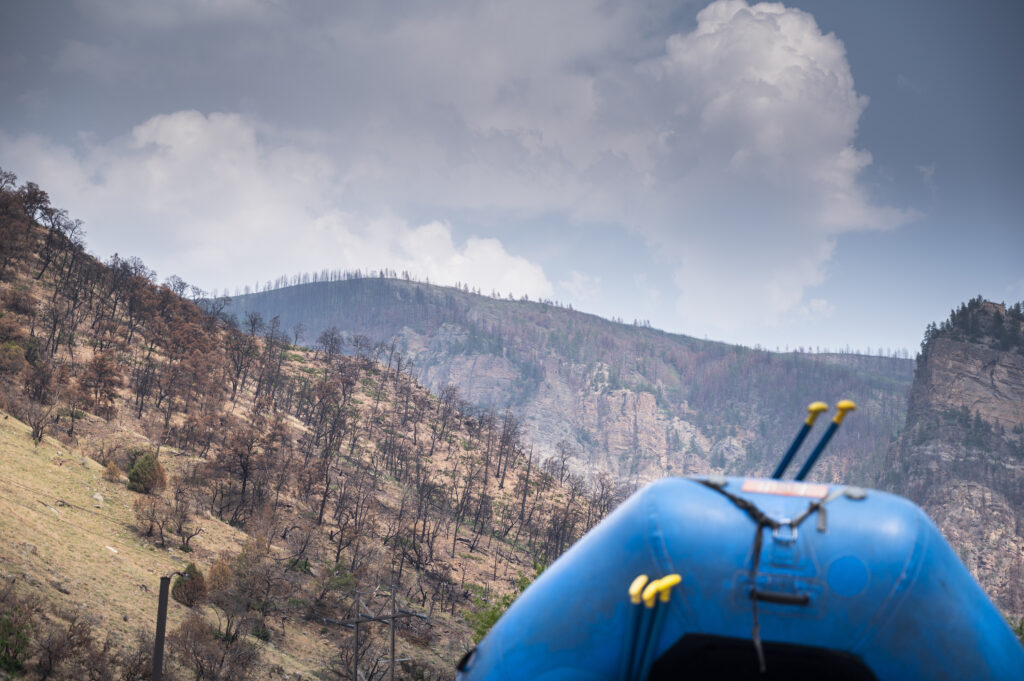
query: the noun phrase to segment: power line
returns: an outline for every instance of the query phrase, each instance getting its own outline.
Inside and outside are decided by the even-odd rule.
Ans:
[[[353,681],[358,681],[362,675],[358,672],[359,660],[359,646],[360,636],[359,625],[377,622],[388,622],[390,638],[389,674],[390,680],[394,680],[396,662],[401,661],[395,657],[395,621],[401,618],[416,617],[430,622],[428,616],[405,609],[397,609],[396,604],[396,593],[393,586],[389,592],[391,613],[387,615],[368,615],[361,613],[364,608],[361,596],[368,593],[377,593],[355,591],[355,600],[354,604],[356,617],[340,621],[327,618],[323,619],[324,623],[335,624],[348,627],[354,629],[353,648],[352,675]]]
[[[36,489],[30,486],[11,480],[0,480],[0,484],[12,484],[34,493],[57,500],[60,504],[83,511],[104,519],[112,523],[120,525],[133,531],[134,527],[120,519],[114,517],[80,505],[69,502],[54,493]]]
[[[58,515],[55,520],[104,540],[106,542],[116,544],[123,548],[149,558],[154,557],[141,549],[125,543],[121,539],[116,539],[75,523],[62,516]],[[0,499],[29,510],[46,518],[51,518],[47,514],[43,514],[41,510],[17,500],[5,496],[0,493]],[[119,522],[123,526],[133,530],[129,525]]]

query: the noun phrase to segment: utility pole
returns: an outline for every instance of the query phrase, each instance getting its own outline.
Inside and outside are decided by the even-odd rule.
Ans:
[[[188,580],[188,574],[179,571],[175,571],[166,576],[160,576],[160,586],[154,650],[152,660],[152,681],[162,681],[164,648],[170,579],[174,576],[179,576],[184,580]]]
[[[359,620],[361,616],[360,609],[361,602],[357,591],[356,608],[356,617],[354,623],[354,651],[353,660],[352,681],[359,681],[358,674],[359,650]]]
[[[154,650],[152,661],[152,677],[153,681],[162,681],[164,645],[168,604],[168,599],[170,576],[161,576],[160,583],[158,610]]]
[[[396,608],[396,591],[393,587],[390,591],[391,610],[390,614],[382,615],[376,615],[362,614],[364,609],[361,598],[362,592],[355,592],[355,601],[356,617],[344,620],[322,619],[325,623],[345,626],[354,629],[354,641],[352,676],[353,681],[360,681],[358,669],[360,632],[359,627],[360,623],[382,622],[386,621],[389,625],[390,651],[389,664],[389,681],[394,681],[396,657],[395,648],[395,621],[400,618],[416,617],[429,622],[428,616],[421,613]]]
[[[396,607],[395,592],[393,588],[391,591],[391,619],[389,620],[390,638],[389,677],[390,681],[394,681],[395,655],[395,623]]]

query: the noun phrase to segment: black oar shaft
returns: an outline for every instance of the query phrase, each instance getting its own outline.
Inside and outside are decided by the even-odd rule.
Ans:
[[[781,461],[772,475],[773,480],[781,478],[809,432],[819,414],[825,412],[828,408],[826,404],[822,402],[814,402],[807,406],[808,416],[793,442]]]
[[[651,627],[643,654],[640,668],[634,681],[647,681],[649,673],[657,652],[662,628],[669,608],[669,603],[671,596],[671,589],[681,582],[681,576],[677,574],[671,574],[659,580],[658,595],[659,601],[656,606]]]
[[[808,457],[794,479],[801,482],[813,467],[822,452],[838,428],[839,424],[835,422],[832,422],[815,448]]]
[[[811,429],[811,424],[804,423],[790,447],[778,465],[771,477],[775,479],[781,478],[787,468],[804,440]]]
[[[626,631],[625,648],[622,656],[619,677],[619,681],[631,681],[631,672],[637,652],[643,607],[641,597],[642,591],[648,583],[647,575],[639,575],[632,583],[628,590],[630,599],[628,623]]]
[[[837,413],[827,430],[798,473],[794,480],[800,481],[804,480],[815,464],[818,458],[842,422],[847,412],[855,410],[856,406],[851,400],[841,400],[837,405]]]

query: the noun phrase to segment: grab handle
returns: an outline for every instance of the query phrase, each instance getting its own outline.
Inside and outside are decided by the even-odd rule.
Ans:
[[[758,601],[788,605],[796,605],[805,606],[810,603],[810,596],[806,594],[793,593],[770,591],[763,591],[756,589],[752,589],[750,593],[751,598]]]

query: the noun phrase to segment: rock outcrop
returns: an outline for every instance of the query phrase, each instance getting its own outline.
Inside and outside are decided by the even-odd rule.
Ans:
[[[226,311],[241,318],[256,312],[266,320],[276,317],[285,331],[301,324],[313,346],[322,332],[333,327],[354,347],[369,348],[359,337],[390,345],[415,365],[419,379],[437,393],[448,384],[456,385],[462,398],[483,409],[512,407],[541,460],[552,457],[561,445],[573,453],[567,466],[580,473],[604,472],[634,485],[666,475],[723,472],[734,474],[767,474],[773,469],[804,418],[804,407],[813,400],[855,399],[859,407],[814,473],[816,478],[864,485],[874,481],[888,446],[905,420],[906,399],[914,366],[909,358],[804,352],[770,352],[702,340],[607,320],[545,302],[501,300],[461,290],[386,278],[365,278],[292,286],[234,298]]]
[[[1024,340],[1024,318],[1019,305],[1010,308],[977,299],[959,308],[943,326],[929,328],[918,364],[909,401],[906,427],[898,440],[890,449],[879,482],[882,487],[911,498],[929,514],[997,605],[1014,618],[1024,617]]]

